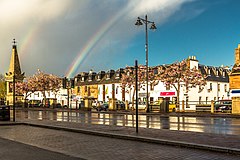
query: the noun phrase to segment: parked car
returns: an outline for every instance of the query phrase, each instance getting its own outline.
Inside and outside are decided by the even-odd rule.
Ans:
[[[216,102],[215,103],[215,111],[220,112],[225,112],[233,110],[232,109],[232,101],[230,100],[220,100]]]
[[[102,104],[96,107],[97,112],[98,111],[103,111],[101,110],[105,111],[108,111],[109,107],[108,103],[102,103]]]
[[[125,103],[122,101],[116,101],[116,106],[117,110],[125,110]]]
[[[138,110],[146,110],[146,102],[139,102],[138,105]],[[136,103],[132,104],[131,108],[132,110],[136,110],[136,104],[134,104]]]

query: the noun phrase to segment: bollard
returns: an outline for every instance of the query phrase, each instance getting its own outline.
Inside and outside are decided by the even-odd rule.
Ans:
[[[182,100],[182,110],[180,111],[184,112],[185,110],[185,102],[186,101]]]
[[[211,100],[211,113],[214,113],[214,102],[215,101]]]

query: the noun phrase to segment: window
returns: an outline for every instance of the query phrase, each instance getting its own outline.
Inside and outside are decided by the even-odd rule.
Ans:
[[[197,92],[201,92],[202,91],[202,87],[204,87],[199,85],[198,88],[199,91]]]
[[[120,77],[120,72],[117,72],[116,75],[116,79],[119,79]]]
[[[189,100],[189,97],[187,95],[186,100],[186,108],[190,108],[190,105],[188,104]]]
[[[210,83],[209,89],[212,91],[212,83]]]
[[[170,85],[168,83],[166,86],[166,90],[170,90]]]
[[[97,77],[98,82],[101,78],[101,75],[99,74]]]
[[[84,91],[87,92],[87,86],[85,86]]]
[[[220,84],[218,84],[217,87],[218,91],[220,91]]]
[[[202,98],[203,97],[199,96],[199,104],[201,104]]]
[[[208,97],[206,97],[206,105],[208,101]]]
[[[154,85],[152,83],[150,86],[150,90],[153,91],[154,89]]]
[[[9,93],[12,93],[13,91],[13,83],[11,81],[9,84]]]
[[[224,87],[224,91],[227,92],[227,84],[225,84]]]
[[[224,78],[225,76],[225,72],[224,70],[222,75],[223,75]]]
[[[91,81],[92,81],[92,75],[89,75],[88,80]]]
[[[110,73],[107,73],[107,77],[106,78],[107,80],[110,79]]]

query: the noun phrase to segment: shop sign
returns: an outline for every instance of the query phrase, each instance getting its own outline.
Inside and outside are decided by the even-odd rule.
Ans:
[[[240,89],[235,89],[230,91],[230,96],[233,97],[240,97]]]
[[[171,97],[176,96],[176,93],[173,91],[162,91],[164,92],[160,92],[160,96],[163,97]]]

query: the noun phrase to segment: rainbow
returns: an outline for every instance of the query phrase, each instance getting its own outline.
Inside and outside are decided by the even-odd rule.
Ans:
[[[65,72],[65,76],[70,78],[73,77],[79,67],[84,61],[88,55],[89,55],[91,51],[102,38],[107,31],[121,18],[123,17],[123,15],[127,13],[128,8],[126,6],[126,9],[122,10],[113,16],[105,23],[102,24],[105,24],[101,26],[99,30],[97,30],[95,34],[91,37],[83,48],[78,52],[77,57],[71,64],[68,68],[69,69]]]
[[[24,38],[20,40],[21,42],[19,46],[19,54],[21,54],[21,59],[24,59],[24,56],[27,50],[31,44],[31,41],[32,43],[34,39],[38,34],[40,30],[40,27],[29,27],[32,29],[29,29],[27,33],[24,37]]]

